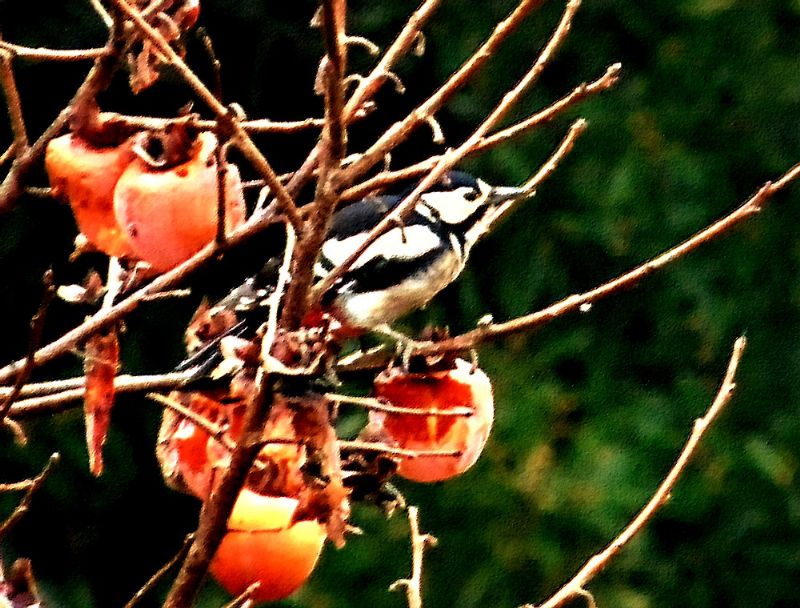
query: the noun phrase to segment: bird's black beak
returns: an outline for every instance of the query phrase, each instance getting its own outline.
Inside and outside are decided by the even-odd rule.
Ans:
[[[535,191],[514,187],[493,187],[487,199],[487,206],[494,207],[487,218],[487,229],[491,230],[497,226],[514,208],[516,204],[534,195]]]

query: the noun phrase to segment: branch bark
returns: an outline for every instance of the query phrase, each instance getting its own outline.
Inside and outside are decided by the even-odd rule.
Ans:
[[[545,602],[537,606],[526,604],[520,608],[557,608],[562,606],[574,597],[586,595],[585,587],[587,583],[606,567],[619,551],[651,521],[656,513],[670,498],[676,484],[694,455],[699,444],[709,427],[714,423],[733,395],[735,387],[735,375],[747,342],[744,337],[739,337],[735,343],[725,376],[716,396],[708,410],[703,417],[696,420],[691,434],[674,465],[651,498],[639,513],[605,549],[588,560],[575,576]]]

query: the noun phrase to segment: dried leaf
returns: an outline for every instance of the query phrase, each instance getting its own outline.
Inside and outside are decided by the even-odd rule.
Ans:
[[[104,333],[98,333],[91,337],[86,345],[84,360],[85,383],[84,410],[87,443],[90,470],[96,476],[102,475],[103,470],[102,448],[105,443],[110,420],[110,414],[115,398],[114,380],[119,367],[119,345],[116,327]]]

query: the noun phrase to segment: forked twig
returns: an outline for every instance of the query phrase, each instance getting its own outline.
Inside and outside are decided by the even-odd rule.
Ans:
[[[696,420],[691,434],[677,460],[652,497],[638,514],[612,542],[601,552],[593,556],[579,571],[576,575],[544,603],[537,606],[526,604],[521,608],[558,608],[576,596],[586,594],[585,585],[596,575],[603,570],[621,549],[649,523],[658,511],[669,499],[678,479],[682,475],[709,427],[713,424],[732,397],[735,387],[735,374],[747,342],[744,337],[739,337],[735,343],[725,376],[715,398],[710,407],[703,417]]]
[[[34,478],[26,490],[24,495],[20,502],[8,518],[0,524],[0,538],[2,538],[21,520],[28,511],[32,498],[44,483],[54,467],[60,461],[60,455],[57,453],[53,453],[41,473]]]
[[[406,594],[408,608],[422,608],[422,579],[424,551],[426,547],[434,547],[437,543],[437,539],[431,535],[420,533],[418,507],[409,505],[407,512],[410,530],[410,537],[412,548],[412,573],[410,578],[397,580],[389,586],[389,591],[396,591],[403,588]]]

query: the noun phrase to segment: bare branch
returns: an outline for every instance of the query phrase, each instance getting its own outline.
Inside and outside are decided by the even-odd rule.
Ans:
[[[71,61],[94,60],[107,54],[108,50],[104,47],[98,48],[61,50],[42,47],[33,48],[19,45],[0,40],[0,50],[7,51],[11,58],[16,58],[34,61]]]
[[[582,294],[574,294],[537,312],[502,323],[484,325],[464,334],[433,343],[427,343],[414,349],[416,353],[425,354],[467,350],[484,341],[524,331],[531,331],[563,315],[580,310],[586,311],[596,302],[608,296],[635,285],[645,278],[701,246],[730,231],[736,226],[761,211],[769,199],[800,176],[800,164],[797,164],[775,182],[768,182],[755,194],[738,208],[685,241],[626,273]]]
[[[218,120],[204,120],[193,116],[187,121],[187,117],[165,118],[146,116],[137,116],[105,112],[103,121],[109,124],[117,124],[129,127],[142,129],[159,130],[176,123],[186,124],[201,130],[212,130],[217,128]],[[324,127],[324,119],[309,118],[304,120],[292,121],[275,121],[268,119],[245,120],[240,123],[242,128],[251,133],[293,134],[308,129]]]
[[[431,547],[437,545],[437,539],[429,534],[420,533],[418,510],[417,506],[409,506],[407,512],[410,529],[410,536],[412,548],[412,573],[411,578],[398,580],[390,585],[389,591],[396,591],[404,587],[406,594],[408,608],[422,608],[422,575],[424,552],[426,546]]]
[[[0,405],[0,422],[3,421],[33,371],[35,363],[34,359],[35,353],[41,341],[47,309],[54,298],[56,291],[52,279],[52,271],[47,271],[44,276],[45,292],[39,307],[32,319],[30,324],[31,328],[27,353],[24,363],[16,377],[14,385],[10,393],[5,397]]]
[[[320,66],[325,102],[325,113],[326,125],[323,133],[314,211],[309,220],[307,229],[301,237],[292,262],[292,280],[287,289],[281,320],[287,328],[294,329],[298,327],[308,308],[308,295],[314,275],[314,267],[323,243],[327,235],[332,216],[339,200],[334,184],[346,150],[347,135],[344,114],[344,80],[346,53],[344,24],[346,3],[334,0],[324,0],[322,6],[324,39],[327,53]]]
[[[23,115],[21,102],[14,75],[10,52],[4,51],[0,46],[0,88],[2,88],[7,102],[7,106],[12,132],[14,136],[14,155],[19,156],[25,152],[28,147],[29,142]]]
[[[323,27],[326,50],[325,78],[326,130],[328,152],[325,156],[332,167],[338,166],[345,154],[346,142],[346,125],[344,117],[344,88],[343,84],[345,73],[346,51],[344,22],[345,14],[336,14],[344,11],[345,4],[334,0],[323,0]],[[322,174],[328,173],[323,169]]]
[[[545,602],[537,607],[528,604],[521,608],[558,608],[576,596],[586,594],[584,587],[592,578],[602,571],[623,547],[650,522],[657,512],[669,499],[678,480],[686,469],[706,431],[713,424],[732,397],[735,387],[735,374],[747,342],[744,337],[739,337],[735,343],[723,382],[712,404],[703,417],[696,420],[691,434],[677,460],[654,494],[645,506],[620,534],[601,552],[591,558],[574,577]]]
[[[574,122],[570,127],[569,131],[550,158],[546,161],[534,175],[521,186],[522,190],[533,192],[539,187],[539,185],[553,173],[560,163],[571,151],[577,140],[585,131],[587,127],[587,122],[581,118]]]
[[[441,0],[425,0],[410,17],[402,30],[375,67],[366,78],[360,81],[358,86],[348,101],[345,110],[346,119],[350,121],[365,101],[373,97],[382,84],[389,78],[395,63],[411,49],[424,25],[440,5]]]
[[[580,0],[569,0],[559,23],[550,39],[529,70],[515,86],[505,94],[500,102],[461,146],[442,155],[432,170],[397,207],[372,229],[360,246],[346,259],[329,273],[314,290],[314,299],[318,300],[382,234],[397,224],[413,209],[422,193],[437,181],[449,169],[461,160],[476,143],[503,118],[528,88],[536,81],[553,54],[565,39],[571,26],[572,19],[580,6]],[[343,173],[353,168],[359,161],[343,170]]]
[[[571,93],[526,119],[483,138],[468,152],[468,156],[493,148],[504,143],[512,138],[530,131],[537,127],[550,121],[562,112],[591,95],[607,90],[618,82],[621,65],[617,63],[609,67],[603,76],[590,83],[584,83],[575,88]],[[417,177],[432,169],[442,156],[432,156],[425,160],[395,171],[384,171],[342,192],[341,199],[346,201],[360,199],[372,192],[399,181]]]

